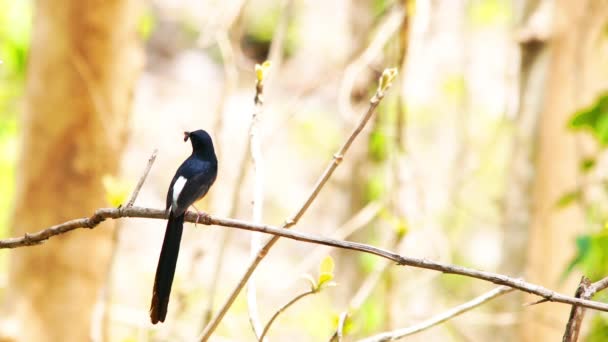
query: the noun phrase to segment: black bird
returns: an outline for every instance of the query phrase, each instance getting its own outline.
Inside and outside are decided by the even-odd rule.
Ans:
[[[150,311],[150,317],[153,324],[165,321],[170,294],[180,247],[185,212],[195,202],[205,196],[216,179],[218,165],[211,137],[205,130],[197,130],[192,132],[184,132],[184,141],[191,140],[193,151],[191,155],[181,164],[171,182],[166,199],[166,209],[169,213],[168,222],[156,272]]]

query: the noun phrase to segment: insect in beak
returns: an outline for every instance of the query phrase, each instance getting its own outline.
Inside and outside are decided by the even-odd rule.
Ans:
[[[184,142],[185,142],[189,139],[190,133],[191,132],[185,131],[184,134]]]

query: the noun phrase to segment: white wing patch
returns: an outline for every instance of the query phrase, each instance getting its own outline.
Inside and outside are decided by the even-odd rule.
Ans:
[[[173,208],[177,207],[177,198],[178,200],[180,194],[183,189],[184,185],[186,184],[187,180],[185,177],[181,176],[175,181],[173,188]]]

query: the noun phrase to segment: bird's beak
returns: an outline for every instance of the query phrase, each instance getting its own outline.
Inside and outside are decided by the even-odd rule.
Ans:
[[[190,135],[190,132],[186,131],[184,133],[184,142],[185,142],[189,139]]]

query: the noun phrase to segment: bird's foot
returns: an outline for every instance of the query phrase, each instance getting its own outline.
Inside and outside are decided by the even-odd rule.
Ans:
[[[197,214],[197,216],[195,222],[195,227],[197,227],[197,225],[199,222],[199,221],[202,223],[206,221],[209,217],[209,214],[199,211],[193,204],[192,206],[195,210]],[[201,221],[201,217],[203,220]]]

